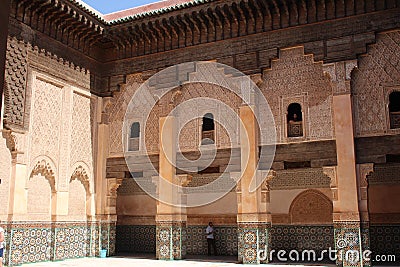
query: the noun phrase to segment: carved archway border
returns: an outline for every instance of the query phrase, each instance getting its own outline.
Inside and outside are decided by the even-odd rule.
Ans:
[[[56,180],[55,176],[56,166],[55,164],[49,157],[45,156],[41,156],[32,161],[36,163],[32,169],[31,167],[31,171],[28,180],[32,178],[33,178],[34,175],[42,174],[49,183],[51,188],[52,193],[54,193],[57,191],[56,188]]]
[[[93,191],[91,185],[91,175],[90,169],[86,163],[82,162],[76,162],[72,167],[72,173],[70,177],[71,177],[69,182],[71,183],[72,181],[77,180],[81,182],[85,189],[86,193],[87,196],[91,195],[92,191]]]

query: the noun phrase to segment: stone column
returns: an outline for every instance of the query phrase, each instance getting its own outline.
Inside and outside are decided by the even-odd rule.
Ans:
[[[241,155],[241,177],[237,186],[238,202],[238,213],[237,217],[238,225],[238,260],[244,264],[258,264],[268,261],[269,247],[269,231],[271,224],[271,217],[267,209],[267,202],[268,192],[267,187],[261,187],[256,188],[256,182],[265,177],[262,173],[257,171],[258,161],[258,125],[252,107],[243,105],[240,109],[241,126],[240,131]],[[259,251],[263,250],[262,257],[259,257]],[[265,197],[263,200],[263,194]]]
[[[169,116],[161,118],[159,122],[160,135],[159,146],[160,144],[159,161],[159,176],[155,177],[158,195],[160,201],[157,202],[156,229],[156,258],[160,260],[176,260],[183,259],[186,255],[186,248],[185,244],[186,236],[186,222],[187,220],[186,209],[179,205],[184,205],[182,191],[178,188],[184,183],[185,177],[176,176],[176,155],[177,127],[175,117]]]

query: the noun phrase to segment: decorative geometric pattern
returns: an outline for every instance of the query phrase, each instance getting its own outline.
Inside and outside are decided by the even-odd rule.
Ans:
[[[342,221],[340,222],[334,222],[334,227],[335,247],[339,252],[339,256],[336,262],[337,265],[350,266],[360,266],[361,263],[350,257],[348,258],[345,257],[343,258],[340,257],[340,251],[343,251],[343,255],[346,255],[347,251],[352,250],[361,251],[361,238],[362,240],[361,231],[361,227],[359,222],[353,222],[349,221],[349,222]]]
[[[362,251],[369,250],[371,250],[370,243],[370,227],[369,222],[361,222],[361,241]],[[363,259],[363,266],[367,267],[370,266],[371,266],[371,261],[364,258]]]
[[[51,260],[51,251],[52,233],[51,228],[28,228],[24,229],[11,229],[11,246],[10,265],[15,265],[32,262],[47,261]]]
[[[157,222],[156,231],[156,258],[162,260],[172,260],[183,259],[186,255],[186,222]]]
[[[16,126],[20,128],[26,127],[24,119],[26,106],[26,94],[27,62],[27,48],[25,44],[14,38],[8,38],[6,57],[6,66],[5,78],[6,82],[5,91],[5,108],[4,121],[10,126]]]
[[[371,225],[369,229],[370,231],[370,240],[371,250],[373,253],[373,255],[396,255],[396,263],[389,263],[398,266],[400,265],[400,254],[399,256],[400,248],[400,224],[388,224],[386,225]],[[388,265],[388,262],[383,265]]]
[[[55,228],[55,239],[56,243],[55,254],[54,260],[59,260],[84,257],[88,256],[88,231],[86,227],[70,227],[66,228]]]
[[[324,74],[322,62],[314,62],[313,55],[304,55],[304,47],[293,47],[295,48],[281,49],[279,59],[272,60],[271,65],[271,69],[266,70],[263,77],[264,81],[260,87],[266,98],[269,104],[274,117],[278,142],[283,142],[286,134],[284,131],[286,120],[287,105],[281,106],[281,99],[286,98],[307,95],[307,105],[301,106],[304,114],[305,125],[303,125],[303,131],[309,140],[331,139],[333,135],[332,110],[332,89],[331,82],[328,76]],[[261,129],[268,129],[267,120],[260,120]],[[262,130],[261,135],[269,134]]]
[[[88,172],[92,171],[92,163],[93,159],[92,148],[91,123],[90,119],[91,111],[91,102],[90,98],[74,93],[73,96],[72,130],[71,155],[70,164],[71,166],[78,162],[84,162],[89,168]],[[91,177],[90,173],[88,177]]]
[[[292,250],[296,250],[300,252],[304,250],[315,250],[318,256],[322,251],[330,248],[334,249],[334,231],[333,226],[323,226],[313,225],[307,226],[285,225],[273,225],[270,232],[271,240],[271,248],[277,251],[283,250],[288,252]],[[275,262],[278,259],[274,259]]]
[[[354,73],[352,81],[352,88],[354,96],[354,109],[355,113],[354,117],[358,119],[355,122],[357,136],[385,134],[389,126],[388,111],[386,108],[388,105],[388,96],[391,91],[384,87],[398,84],[398,78],[400,74],[400,55],[398,52],[400,49],[400,31],[390,31],[392,32],[382,33],[377,35],[376,43],[370,46],[367,56],[360,58],[358,68]]]
[[[62,118],[61,114],[63,97],[62,88],[58,87],[51,83],[36,78],[33,85],[33,106],[32,110],[33,114],[32,119],[32,138],[31,143],[32,145],[31,160],[38,156],[45,155],[51,158],[55,162],[57,162],[59,157],[60,134],[61,128]]]
[[[236,188],[236,183],[229,174],[223,174],[216,173],[218,174],[193,174],[192,180],[189,183],[184,189],[184,192],[187,194],[205,192],[209,191],[214,192],[219,192],[226,191],[229,187],[233,192]],[[207,185],[207,187],[202,187]]]
[[[400,164],[396,163],[387,163],[389,164],[379,165],[378,164],[374,166],[374,172],[373,172],[367,176],[368,184],[371,185],[389,185],[391,184],[396,185],[400,184]]]
[[[117,239],[116,243],[117,247],[117,253],[125,252],[138,253],[154,253],[156,250],[156,226],[126,225],[117,226]],[[237,226],[219,226],[215,228],[215,234],[217,250],[219,255],[226,255],[233,256],[237,255]],[[186,243],[186,251],[188,255],[207,255],[207,241],[205,237],[205,226],[188,226],[186,229],[187,238]],[[166,232],[161,237],[162,240],[166,240],[165,237]],[[163,250],[166,250],[165,246]]]
[[[240,263],[247,264],[251,264],[268,263],[268,256],[265,261],[261,261],[258,257],[258,251],[263,250],[269,255],[270,245],[270,231],[271,225],[264,223],[239,223],[238,228],[238,259]]]
[[[223,255],[236,256],[238,252],[237,233],[237,226],[223,226],[219,225],[215,227],[215,238],[218,255]],[[208,251],[207,241],[205,235],[205,226],[188,226],[186,230],[188,238],[186,243],[187,253],[189,255],[207,255]]]
[[[122,141],[122,134],[123,122],[128,105],[135,92],[140,86],[143,82],[140,75],[132,75],[127,77],[127,81],[119,92],[114,93],[114,97],[110,100],[112,101],[107,105],[106,111],[109,116],[108,120],[110,128],[110,133],[109,146],[110,154],[120,154],[123,152]]]
[[[322,168],[306,168],[308,169],[284,170],[276,171],[276,177],[270,181],[270,186],[272,190],[288,190],[293,189],[316,188],[330,188],[330,178],[324,174]]]
[[[154,253],[156,250],[156,226],[146,225],[135,226],[133,225],[117,225],[116,242],[116,253],[126,252],[137,253],[135,252],[144,253]]]
[[[62,260],[83,257],[90,257],[99,256],[100,248],[99,230],[100,224],[94,223],[75,223],[71,222],[61,223],[34,223],[22,222],[17,224],[9,224],[5,227],[6,233],[5,262],[7,266],[13,266],[27,263]],[[110,238],[108,242],[115,242],[115,239]],[[114,255],[111,250],[109,255]]]
[[[134,178],[125,178],[122,183],[120,187],[118,189],[118,196],[135,195],[145,195],[147,194],[138,184]],[[148,185],[151,186],[152,182],[150,179],[144,178],[146,179],[141,178],[137,178],[141,180],[140,184],[141,183],[142,184],[148,181]],[[146,188],[150,188],[148,187],[146,186]]]
[[[108,256],[113,255],[115,254],[116,236],[116,224],[114,223],[101,223],[101,249],[107,249],[107,254]]]

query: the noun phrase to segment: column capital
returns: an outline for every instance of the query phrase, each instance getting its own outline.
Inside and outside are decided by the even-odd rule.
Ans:
[[[111,196],[116,197],[117,195],[117,190],[122,183],[123,182],[123,178],[108,178],[107,181],[107,196]]]
[[[338,193],[337,170],[337,166],[331,166],[327,167],[323,167],[323,173],[330,178],[330,186],[332,194],[332,200],[334,201],[338,201]]]
[[[357,175],[359,177],[360,187],[367,187],[368,185],[368,183],[367,176],[373,172],[374,172],[374,163],[364,163],[362,164],[358,164],[356,165]]]

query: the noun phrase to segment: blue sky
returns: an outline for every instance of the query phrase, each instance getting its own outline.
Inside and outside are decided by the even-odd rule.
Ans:
[[[106,14],[130,8],[140,6],[151,3],[160,1],[158,0],[116,0],[112,1],[108,0],[83,0],[83,1],[95,9],[104,14]]]

